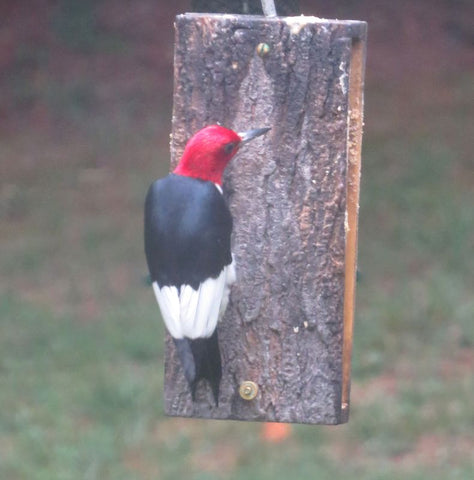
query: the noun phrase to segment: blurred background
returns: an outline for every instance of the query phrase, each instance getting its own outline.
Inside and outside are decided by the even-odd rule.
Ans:
[[[360,228],[359,279],[355,330],[351,420],[346,426],[295,426],[287,437],[276,443],[264,439],[261,424],[173,419],[163,417],[163,330],[152,293],[145,283],[146,269],[142,246],[142,204],[149,182],[167,172],[172,100],[173,18],[190,9],[189,1],[128,0],[0,0],[0,478],[8,480],[95,479],[276,479],[299,478],[338,479],[471,479],[474,468],[474,128],[474,7],[470,0],[428,0],[388,2],[373,0],[300,1],[301,13],[329,18],[368,20],[369,26]]]

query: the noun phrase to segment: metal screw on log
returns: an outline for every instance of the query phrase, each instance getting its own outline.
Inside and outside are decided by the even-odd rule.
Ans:
[[[255,382],[251,381],[245,381],[240,385],[239,392],[240,396],[245,400],[249,401],[254,399],[257,396],[258,392],[258,386]]]
[[[274,1],[272,0],[261,0],[262,8],[264,15],[269,17],[276,16],[277,16],[276,7],[275,9]]]

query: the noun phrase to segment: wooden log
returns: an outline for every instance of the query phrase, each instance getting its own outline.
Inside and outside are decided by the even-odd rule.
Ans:
[[[233,247],[237,268],[237,277],[226,314],[218,329],[223,368],[219,407],[215,407],[209,387],[204,381],[198,386],[196,402],[192,402],[172,341],[167,337],[165,367],[165,410],[168,415],[208,418],[331,424],[348,421],[350,366],[355,279],[363,83],[366,29],[366,22],[326,20],[313,17],[270,17],[236,15],[184,14],[176,17],[175,82],[171,150],[173,169],[189,137],[201,127],[218,122],[237,131],[264,126],[273,127],[269,133],[244,147],[226,170],[224,189],[234,220]],[[246,401],[238,391],[244,381],[254,382],[259,389],[255,398]],[[268,53],[257,45],[268,44]]]

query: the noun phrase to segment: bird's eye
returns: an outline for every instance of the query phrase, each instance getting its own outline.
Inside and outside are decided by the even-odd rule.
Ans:
[[[233,151],[235,147],[235,143],[229,143],[224,146],[224,150],[225,154],[229,154]]]

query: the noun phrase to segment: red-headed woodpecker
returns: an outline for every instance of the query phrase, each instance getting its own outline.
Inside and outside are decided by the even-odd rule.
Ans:
[[[209,381],[217,406],[221,375],[221,361],[216,327],[227,306],[231,285],[236,278],[231,249],[232,218],[222,194],[222,176],[227,165],[242,144],[267,132],[269,128],[256,129],[241,133],[216,125],[211,125],[197,132],[188,142],[178,165],[170,175],[154,182],[150,187],[145,201],[145,252],[155,295],[166,326],[173,339],[194,401],[198,381],[205,378]]]

